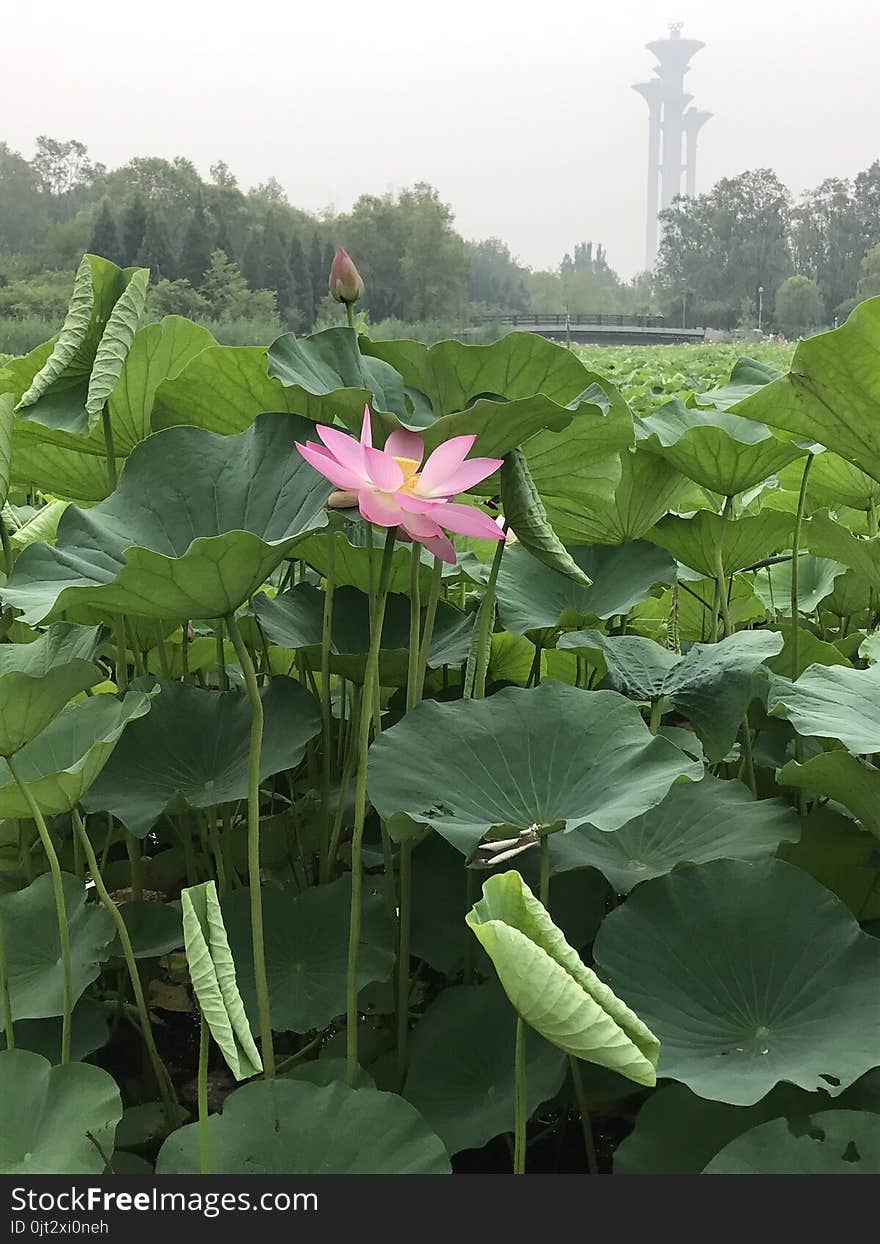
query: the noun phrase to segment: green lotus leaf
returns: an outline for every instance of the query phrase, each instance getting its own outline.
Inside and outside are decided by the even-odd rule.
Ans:
[[[60,945],[51,878],[48,873],[43,873],[22,890],[0,895],[0,916],[5,934],[10,999],[14,1019],[41,1019],[61,1015],[63,1010],[63,980]],[[75,1002],[98,975],[101,963],[109,957],[114,928],[110,915],[101,907],[86,903],[87,894],[84,884],[71,874],[63,873],[62,877],[68,920],[71,955],[71,999]]]
[[[56,535],[58,523],[68,504],[66,501],[54,501],[46,504],[29,520],[10,534],[10,543],[15,554],[37,541],[53,543]]]
[[[836,522],[826,513],[820,513],[813,516],[804,525],[802,533],[803,545],[818,557],[831,559],[852,569],[874,586],[880,585],[880,538],[863,539],[853,534],[841,524]]]
[[[836,578],[846,573],[847,567],[842,563],[804,553],[798,558],[798,611],[803,614],[812,613],[834,590]],[[791,591],[792,565],[791,560],[761,568],[755,573],[754,590],[767,608],[783,616],[791,617]]]
[[[120,911],[127,929],[135,958],[139,959],[157,958],[184,946],[181,911],[179,903],[130,899],[120,906]],[[122,948],[117,936],[110,951],[113,956],[122,957]]]
[[[84,996],[73,1009],[71,1019],[71,1060],[75,1062],[83,1060],[107,1043],[110,1033],[111,1012]],[[58,1017],[32,1020],[16,1020],[14,1027],[15,1048],[28,1050],[41,1056],[53,1064],[59,1064],[61,1060],[62,1034],[62,1018]],[[7,1049],[5,1035],[0,1034],[0,1050]]]
[[[777,438],[767,426],[721,410],[686,406],[680,399],[674,399],[653,412],[637,426],[642,447],[672,463],[678,471],[704,488],[724,496],[736,495],[763,481],[787,464],[806,454],[807,450],[794,443]]]
[[[415,1108],[398,1096],[367,1087],[352,1089],[339,1082],[324,1086],[283,1078],[271,1083],[257,1081],[241,1086],[226,1098],[222,1114],[211,1114],[208,1124],[212,1174],[450,1174],[449,1159],[440,1139],[432,1133]],[[200,1170],[198,1124],[191,1124],[173,1133],[164,1143],[157,1159],[157,1174],[197,1174]]]
[[[354,433],[360,434],[365,404],[370,404],[375,422],[387,433],[401,424],[419,429],[423,424],[405,395],[403,379],[393,366],[360,350],[355,334],[347,327],[335,327],[300,339],[290,332],[273,341],[267,352],[268,374],[282,383],[288,391],[289,408],[318,421],[333,422],[335,416]]]
[[[514,1130],[514,1055],[516,1018],[502,990],[493,983],[477,986],[462,986],[446,989],[432,1002],[412,1033],[410,1059],[404,1094],[443,1142],[450,1155],[468,1148],[480,1148],[501,1133]],[[526,1078],[529,1115],[560,1090],[568,1067],[564,1053],[529,1028],[526,1035]]]
[[[186,426],[154,435],[131,451],[115,494],[89,511],[70,505],[59,523],[56,546],[33,545],[21,554],[3,593],[4,601],[22,610],[25,621],[42,621],[79,605],[155,618],[220,617],[236,610],[293,548],[301,536],[326,524],[325,504],[332,487],[296,453],[294,441],[312,435],[314,426],[295,416],[267,414],[234,439]]]
[[[620,396],[612,388],[613,400],[607,401],[604,394],[590,387],[568,426],[559,430],[544,430],[529,438],[522,447],[529,471],[552,528],[564,544],[588,543],[590,537],[582,534],[582,516],[586,508],[597,503],[611,504],[621,480],[620,451],[628,449],[633,443],[632,415]],[[473,490],[493,496],[498,490],[498,477],[494,475]]]
[[[534,334],[513,332],[487,346],[465,345],[456,341],[442,341],[430,347],[416,341],[361,341],[362,351],[391,365],[403,378],[405,385],[428,404],[428,414],[417,407],[419,428],[429,451],[453,436],[472,433],[476,438],[473,454],[501,457],[544,429],[560,430],[568,425],[583,402],[595,408],[598,417],[605,417],[608,404],[597,376],[587,370],[572,352]]]
[[[849,666],[851,663],[835,645],[821,640],[811,631],[801,626],[798,630],[798,677],[812,664],[828,666],[837,665]],[[791,627],[789,622],[782,626],[767,628],[781,633],[784,643],[779,654],[766,660],[766,667],[773,673],[789,677],[792,671],[791,636]]]
[[[876,1063],[880,1024],[880,995],[876,987],[880,965],[880,944],[863,932],[838,899],[801,870],[775,859],[756,861],[717,860],[680,870],[637,887],[624,905],[606,918],[594,944],[596,964],[611,987],[622,992],[662,1042],[658,1075],[684,1082],[699,1096],[736,1105],[754,1105],[779,1081],[788,1081],[811,1091],[821,1088],[835,1096]]]
[[[665,738],[652,736],[635,706],[614,692],[584,692],[549,680],[533,690],[507,688],[481,701],[422,702],[376,740],[370,751],[368,793],[379,814],[387,819],[400,812],[435,829],[467,855],[484,835],[495,829],[519,831],[535,826],[546,831],[563,826],[567,831],[587,822],[604,831],[614,830],[661,801],[676,778],[700,779],[704,768]]]
[[[665,699],[689,719],[712,761],[722,760],[732,745],[754,691],[753,677],[764,660],[780,652],[783,646],[782,634],[772,631],[742,631],[713,644],[695,643],[681,659],[651,639],[634,636],[606,636],[592,629],[567,633],[558,640],[560,649],[599,649],[604,655],[610,680],[617,690],[645,699]]]
[[[732,1140],[758,1125],[774,1118],[788,1119],[800,1127],[812,1112],[848,1109],[864,1109],[880,1112],[880,1079],[875,1071],[869,1073],[836,1098],[830,1098],[826,1092],[807,1093],[791,1084],[781,1083],[757,1104],[745,1107],[703,1099],[682,1084],[668,1084],[650,1095],[639,1110],[634,1129],[614,1151],[614,1174],[699,1174],[716,1153]],[[687,1119],[687,1128],[682,1128],[682,1119]]]
[[[47,438],[42,425],[23,423],[17,419],[14,433],[13,448],[12,482],[27,489],[35,489],[67,501],[94,503],[105,499],[110,491],[106,459],[86,450],[76,451],[66,446],[56,444]],[[116,459],[117,471],[122,467],[124,459]]]
[[[807,872],[841,899],[857,919],[863,922],[880,919],[880,896],[878,892],[876,860],[877,842],[871,832],[862,828],[849,817],[826,806],[815,806],[802,821],[803,829],[799,842],[780,844],[779,856]]]
[[[14,419],[14,396],[10,393],[0,393],[0,510],[6,503],[9,490]]]
[[[640,1084],[653,1086],[660,1042],[639,1018],[586,966],[516,871],[493,875],[483,885],[483,895],[465,919],[494,964],[501,983],[514,1009],[529,1026],[568,1054],[608,1068]]]
[[[105,404],[116,385],[134,338],[145,303],[150,270],[143,268],[132,269],[131,277],[125,289],[114,305],[100,339],[90,374],[86,403],[86,411],[90,419],[101,415]]]
[[[109,811],[138,837],[144,837],[165,810],[203,809],[247,797],[250,710],[246,696],[237,690],[218,694],[189,684],[151,679],[147,681],[162,688],[149,715],[132,724],[82,803],[88,811]],[[312,696],[296,681],[281,677],[272,679],[261,691],[264,709],[264,741],[261,753],[261,780],[300,764],[308,740],[320,731],[320,708]]]
[[[746,357],[736,360],[727,383],[697,395],[697,401],[702,405],[710,405],[721,411],[725,411],[754,392],[780,377],[784,373],[764,362]]]
[[[782,785],[791,786],[828,797],[848,808],[867,830],[880,838],[880,770],[846,751],[836,750],[821,753],[801,763],[790,761],[779,770],[777,780]]]
[[[103,404],[116,381],[144,305],[148,276],[146,269],[135,268],[122,269],[110,261],[95,255],[84,255],[77,272],[67,317],[48,357],[18,400],[17,409],[21,421],[33,421],[49,429],[88,437],[99,418]]]
[[[336,586],[353,586],[363,593],[370,593],[371,565],[373,583],[377,582],[384,543],[384,535],[375,533],[365,523],[343,519],[337,512],[330,512],[330,531],[318,531],[304,537],[296,546],[296,555],[326,578],[330,564],[328,543],[331,531],[334,543],[333,575]],[[393,554],[388,591],[393,594],[404,594],[408,593],[412,545],[396,541]],[[420,546],[419,580],[422,599],[426,598],[432,578],[433,556]],[[371,533],[374,538],[374,547],[371,555],[368,541]]]
[[[558,530],[566,541],[587,544],[621,544],[641,539],[682,496],[686,489],[692,487],[671,464],[641,448],[619,453],[620,477],[612,500],[608,501],[599,496],[579,498],[578,513],[569,526],[562,522]]]
[[[0,1092],[4,1105],[0,1126],[0,1174],[17,1176],[101,1174],[113,1150],[115,1129],[122,1115],[122,1103],[117,1085],[110,1074],[98,1067],[76,1062],[54,1067],[45,1058],[26,1050],[0,1051]]]
[[[839,666],[830,667],[815,665],[810,667],[794,682],[778,676],[771,678],[767,709],[771,715],[786,717],[800,735],[840,740],[854,755],[865,755],[880,751],[880,664],[863,670]]]
[[[511,449],[506,456],[500,471],[500,485],[502,505],[509,526],[517,537],[520,544],[542,563],[556,573],[561,574],[586,588],[591,587],[591,581],[568,552],[549,522],[542,500],[529,471],[525,456],[520,449]]]
[[[705,1167],[703,1173],[711,1175],[760,1175],[764,1174],[815,1175],[880,1174],[880,1116],[871,1112],[838,1110],[824,1112],[811,1116],[803,1129],[795,1131],[786,1119],[775,1119],[757,1126],[732,1140]]]
[[[156,388],[150,421],[155,431],[183,425],[193,426],[212,432],[228,435],[238,434],[250,427],[257,417],[264,412],[300,412],[301,404],[292,390],[286,390],[279,380],[270,377],[267,370],[267,350],[261,346],[228,346],[212,344],[194,354],[177,374],[163,379]]]
[[[253,600],[254,611],[267,638],[284,648],[303,650],[312,667],[319,668],[324,592],[312,585],[300,583],[273,599],[261,593]],[[335,589],[330,666],[331,672],[362,684],[370,637],[368,596],[354,587],[343,586]],[[388,596],[383,624],[380,660],[380,681],[382,686],[404,686],[407,679],[410,609],[409,598],[396,593]],[[427,665],[433,669],[445,664],[458,665],[467,660],[474,617],[439,600]],[[425,609],[420,615],[424,623]]]
[[[505,628],[513,634],[521,634],[528,630],[578,624],[592,617],[604,619],[629,611],[637,602],[646,598],[655,584],[671,582],[675,576],[675,564],[663,550],[642,540],[618,546],[571,546],[568,551],[575,562],[592,581],[591,587],[585,587],[539,562],[527,549],[515,544],[504,551],[496,589],[500,616]]]
[[[214,880],[183,889],[181,895],[185,949],[192,985],[204,1021],[236,1080],[248,1079],[263,1070],[260,1054],[254,1042],[245,1010],[236,982],[236,968],[229,946]]]
[[[878,334],[880,330],[880,299],[872,298],[860,304],[841,327],[799,342],[789,372],[735,406],[736,414],[766,423],[794,437],[810,438],[852,462],[875,479],[880,480],[880,435],[876,427],[876,411],[880,395],[880,382],[875,365]]]
[[[843,506],[867,512],[874,506],[880,505],[880,484],[852,463],[834,453],[826,452],[814,457],[808,478],[807,495],[810,502],[820,507],[835,509]],[[781,485],[795,493],[799,490],[803,473],[803,464],[794,463],[778,473]]]
[[[702,509],[688,519],[670,514],[663,518],[646,534],[646,538],[665,548],[680,563],[704,575],[716,575],[716,549],[720,543],[725,574],[730,575],[791,544],[794,516],[784,512],[770,510],[729,521],[725,524],[721,516]]]
[[[10,756],[39,733],[72,697],[103,680],[104,675],[93,662],[101,645],[102,627],[87,628],[57,622],[30,644],[0,644],[0,756]]]
[[[351,879],[348,875],[332,883],[311,888],[296,896],[287,891],[266,888],[263,893],[263,916],[266,962],[273,1024],[276,1030],[303,1032],[324,1027],[345,1010],[345,999]],[[359,987],[391,978],[394,961],[393,936],[383,898],[366,887],[363,898],[363,920],[358,970]],[[257,1012],[254,980],[248,891],[238,889],[224,898],[221,905],[241,992],[249,1015],[255,1025]]]
[[[618,893],[627,893],[638,884],[669,873],[681,865],[717,859],[753,859],[773,854],[779,844],[796,842],[801,834],[796,812],[780,798],[756,800],[740,781],[723,781],[708,774],[698,783],[675,783],[660,804],[610,834],[585,825],[567,835],[555,835],[550,842],[552,872],[591,866],[600,870]]]
[[[103,768],[128,722],[142,716],[149,711],[151,699],[148,694],[132,691],[121,700],[106,693],[67,705],[40,733],[17,753],[15,760],[17,770],[45,816],[54,816],[71,810],[83,797]],[[5,761],[0,760],[0,817],[29,818],[32,810],[17,785]]]

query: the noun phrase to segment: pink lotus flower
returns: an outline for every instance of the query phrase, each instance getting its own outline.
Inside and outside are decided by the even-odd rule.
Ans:
[[[453,437],[436,448],[422,465],[425,449],[421,436],[403,428],[392,431],[382,451],[372,446],[370,411],[366,406],[360,441],[338,429],[323,424],[316,427],[322,443],[296,444],[305,460],[356,502],[362,518],[381,527],[400,527],[405,538],[419,542],[443,560],[454,565],[456,558],[454,546],[442,529],[486,539],[502,540],[503,534],[490,515],[470,505],[451,502],[452,497],[488,477],[503,464],[501,459],[485,458],[464,459],[477,438],[472,435]]]
[[[329,292],[336,301],[348,304],[356,303],[364,294],[364,283],[353,261],[346,251],[341,247],[336,250],[332,263],[329,278]]]

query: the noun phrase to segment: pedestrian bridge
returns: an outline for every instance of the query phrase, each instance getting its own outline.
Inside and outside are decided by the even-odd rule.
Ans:
[[[582,344],[611,345],[631,345],[703,343],[705,334],[704,328],[686,328],[673,326],[661,315],[634,315],[607,313],[574,314],[559,313],[555,314],[491,314],[476,316],[471,321],[472,328],[496,324],[502,331],[528,331],[559,342],[569,340]]]

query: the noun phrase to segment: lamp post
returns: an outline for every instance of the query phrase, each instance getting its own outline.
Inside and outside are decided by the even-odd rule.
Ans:
[[[758,317],[757,324],[759,333],[762,331],[763,317],[763,297],[764,289],[763,285],[759,285],[758,290]]]

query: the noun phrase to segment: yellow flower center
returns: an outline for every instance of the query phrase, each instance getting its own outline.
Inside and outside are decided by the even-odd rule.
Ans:
[[[394,460],[400,467],[403,473],[403,481],[398,491],[406,493],[410,495],[414,492],[420,477],[419,466],[419,461],[405,457],[395,457]]]

